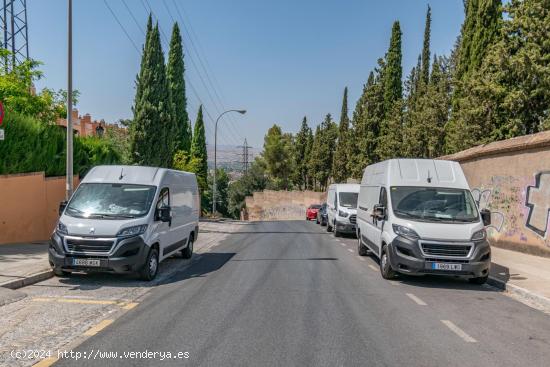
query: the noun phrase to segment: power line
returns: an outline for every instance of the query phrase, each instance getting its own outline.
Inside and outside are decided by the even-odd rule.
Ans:
[[[135,17],[133,13],[129,7],[126,2],[126,0],[122,0],[122,1],[128,12],[137,26],[139,28],[143,35],[145,35],[145,31],[143,29],[140,24]]]
[[[104,1],[104,3],[109,10],[110,12],[125,34],[126,36],[132,44],[139,55],[140,53],[140,51],[138,47],[131,37],[130,36],[123,25],[118,18],[113,10],[109,5],[106,0],[102,0]]]

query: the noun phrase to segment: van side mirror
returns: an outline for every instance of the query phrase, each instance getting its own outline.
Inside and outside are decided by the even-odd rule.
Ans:
[[[157,216],[156,214],[157,219],[163,222],[170,222],[172,218],[171,217],[171,208],[168,206],[163,206],[157,210]]]
[[[374,217],[378,220],[384,220],[386,217],[386,210],[385,206],[377,204],[377,205],[374,206],[373,211],[373,217]]]
[[[62,201],[61,203],[60,201],[59,208],[59,215],[60,217],[63,213],[68,204],[68,201]]]
[[[480,212],[481,216],[484,226],[488,226],[491,225],[491,214],[490,210],[486,209],[482,209]]]

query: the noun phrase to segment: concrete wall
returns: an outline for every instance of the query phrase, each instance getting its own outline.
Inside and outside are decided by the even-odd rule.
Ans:
[[[312,204],[319,204],[325,201],[327,194],[310,191],[277,191],[268,190],[261,192],[256,192],[250,197],[246,197],[246,205],[248,220],[254,221],[267,220],[304,220],[307,207]]]
[[[492,212],[492,225],[489,230],[490,239],[494,245],[519,251],[550,257],[549,215],[550,205],[550,132],[544,132],[477,147],[442,158],[460,162],[475,198],[479,200],[481,208],[489,208]]]
[[[65,177],[44,178],[44,172],[36,173],[9,175],[0,175],[0,244],[41,241],[48,239],[55,225],[58,215],[58,208],[65,195]],[[79,182],[78,177],[73,178],[76,186]]]

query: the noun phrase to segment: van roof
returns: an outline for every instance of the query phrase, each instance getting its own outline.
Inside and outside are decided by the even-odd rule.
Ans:
[[[334,189],[338,192],[359,192],[360,188],[360,184],[333,184],[329,186],[329,190]]]
[[[366,185],[410,186],[439,187],[468,189],[469,185],[459,163],[452,161],[426,159],[392,159],[367,166],[364,172],[361,184]]]
[[[192,176],[195,174],[174,170],[164,168],[141,166],[115,165],[103,165],[101,166],[95,166],[89,171],[81,182],[84,183],[116,183],[135,184],[159,186],[163,178],[167,172],[173,172],[179,175]]]

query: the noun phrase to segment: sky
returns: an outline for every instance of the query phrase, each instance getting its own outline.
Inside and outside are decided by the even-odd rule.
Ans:
[[[166,55],[173,22],[177,21],[183,30],[189,116],[194,123],[199,104],[204,104],[207,141],[213,143],[214,120],[226,109],[247,109],[246,115],[228,114],[219,121],[218,145],[242,145],[246,137],[249,145],[261,148],[266,130],[277,122],[285,131],[297,132],[305,115],[313,129],[329,112],[338,122],[344,87],[348,86],[350,117],[369,73],[388,48],[392,24],[396,19],[401,22],[404,78],[416,63],[421,50],[426,10],[429,3],[432,9],[431,51],[439,55],[449,54],[458,35],[464,17],[462,0],[231,0],[73,0],[73,87],[81,92],[77,107],[81,114],[90,113],[92,117],[110,122],[132,117],[131,108],[135,92],[135,78],[139,68],[147,15],[150,8],[162,32],[163,49]],[[44,78],[36,83],[37,88],[67,89],[67,0],[27,0],[30,57],[43,63]]]

